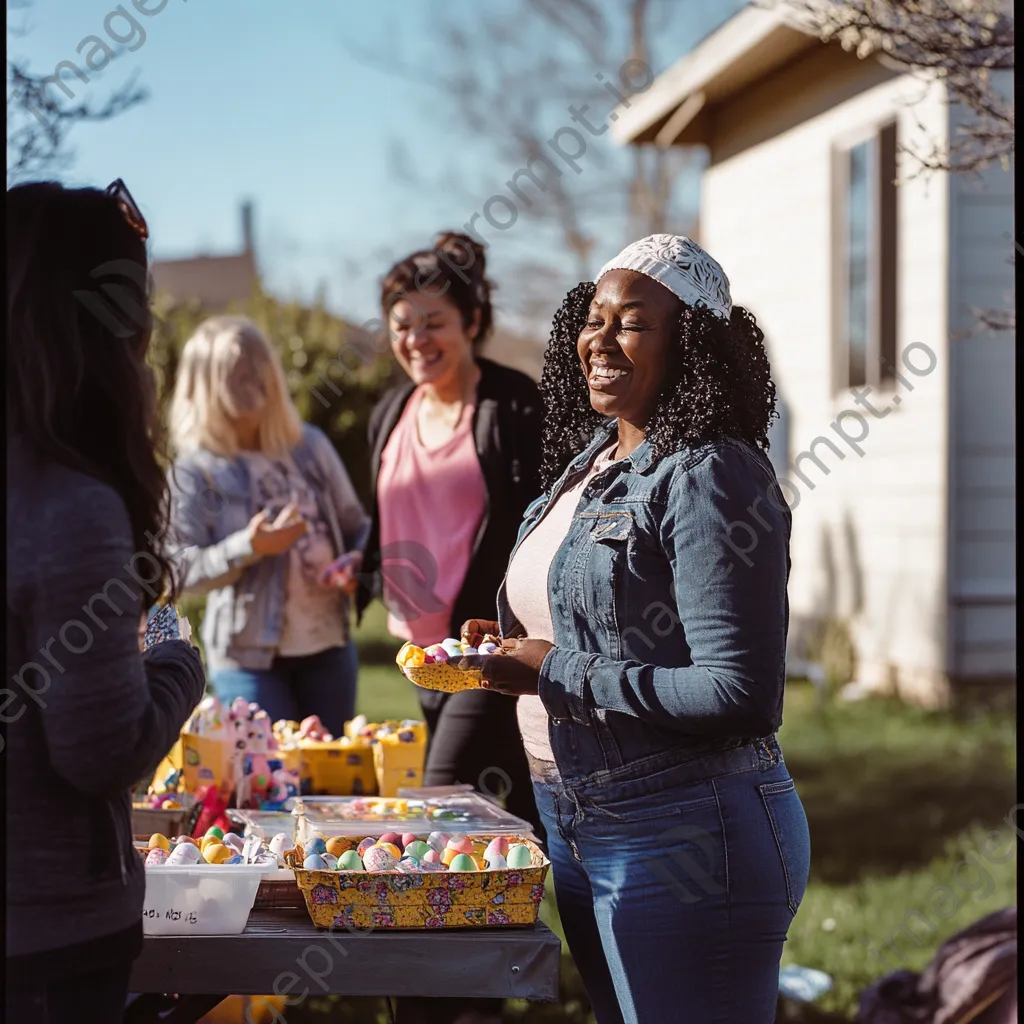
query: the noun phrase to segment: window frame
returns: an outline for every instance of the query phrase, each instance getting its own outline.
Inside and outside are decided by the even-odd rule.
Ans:
[[[894,394],[896,381],[893,372],[884,368],[879,357],[884,354],[889,364],[895,368],[899,353],[899,208],[898,189],[893,185],[888,195],[892,206],[886,207],[881,189],[884,132],[892,132],[892,166],[897,174],[899,166],[899,119],[890,115],[834,139],[832,147],[832,301],[831,390],[834,397],[848,396],[854,387],[869,387],[873,393]],[[850,349],[847,335],[849,311],[848,204],[850,182],[849,171],[852,151],[865,143],[870,144],[869,197],[871,212],[869,255],[868,332],[864,383],[851,384],[849,378]]]

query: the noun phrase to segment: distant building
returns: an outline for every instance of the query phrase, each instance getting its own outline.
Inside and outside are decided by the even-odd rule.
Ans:
[[[808,34],[778,12],[748,6],[669,68],[621,113],[611,133],[621,144],[706,147],[700,210],[700,241],[727,270],[736,303],[752,309],[764,331],[775,381],[787,415],[776,427],[773,450],[793,511],[790,667],[800,672],[804,642],[828,619],[847,622],[856,651],[856,680],[864,690],[893,690],[907,698],[938,702],[961,684],[1013,679],[1016,673],[1014,333],[982,330],[972,309],[1013,309],[1014,176],[996,166],[976,178],[940,173],[894,181],[913,168],[904,149],[926,152],[956,135],[963,112],[950,105],[942,80],[928,83],[874,56],[864,59]],[[877,416],[858,403],[868,390]]]
[[[198,301],[211,311],[219,311],[234,303],[246,302],[255,293],[259,280],[253,239],[253,208],[251,202],[244,202],[241,207],[242,251],[236,255],[214,256],[203,255],[190,258],[153,261],[152,272],[156,292],[180,301]]]

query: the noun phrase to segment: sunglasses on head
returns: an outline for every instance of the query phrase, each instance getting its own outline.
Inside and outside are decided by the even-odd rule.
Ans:
[[[148,226],[143,215],[123,181],[119,178],[109,185],[106,190],[106,194],[114,197],[126,220],[143,240],[148,239],[149,235]]]

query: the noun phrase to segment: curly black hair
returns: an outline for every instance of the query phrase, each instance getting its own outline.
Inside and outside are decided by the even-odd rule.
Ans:
[[[668,369],[668,377],[645,432],[656,458],[722,438],[739,439],[768,451],[767,431],[775,412],[775,386],[772,380],[762,332],[750,311],[735,305],[728,323],[705,308],[683,304],[674,332],[675,357]],[[569,292],[554,318],[540,385],[545,407],[542,436],[543,452],[541,472],[544,490],[550,488],[573,458],[589,444],[604,418],[591,407],[589,390],[578,356],[577,343],[597,287],[591,282],[582,282]]]

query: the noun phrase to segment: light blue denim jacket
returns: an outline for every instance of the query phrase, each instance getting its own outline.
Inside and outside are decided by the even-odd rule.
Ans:
[[[736,440],[722,440],[655,460],[646,440],[629,456],[598,473],[582,492],[569,531],[549,566],[548,590],[555,648],[544,658],[538,692],[549,714],[549,734],[560,773],[566,782],[635,779],[706,752],[773,735],[781,723],[788,613],[790,512],[781,499],[770,462],[759,450]],[[573,485],[617,432],[616,420],[600,427],[591,445],[572,461],[556,484],[527,509],[517,539],[516,550],[556,497]],[[505,637],[523,631],[508,603],[504,582],[498,596],[499,625]]]
[[[184,594],[208,594],[201,634],[210,668],[264,669],[270,667],[283,633],[288,554],[263,558],[253,552],[247,526],[257,510],[246,460],[222,457],[202,448],[181,455],[170,474],[171,508],[168,553],[179,573]],[[301,443],[290,454],[312,488],[338,555],[364,547],[371,523],[357,496],[343,464],[329,439],[316,427],[305,424]],[[349,634],[349,599],[343,597],[342,628],[346,640]]]

